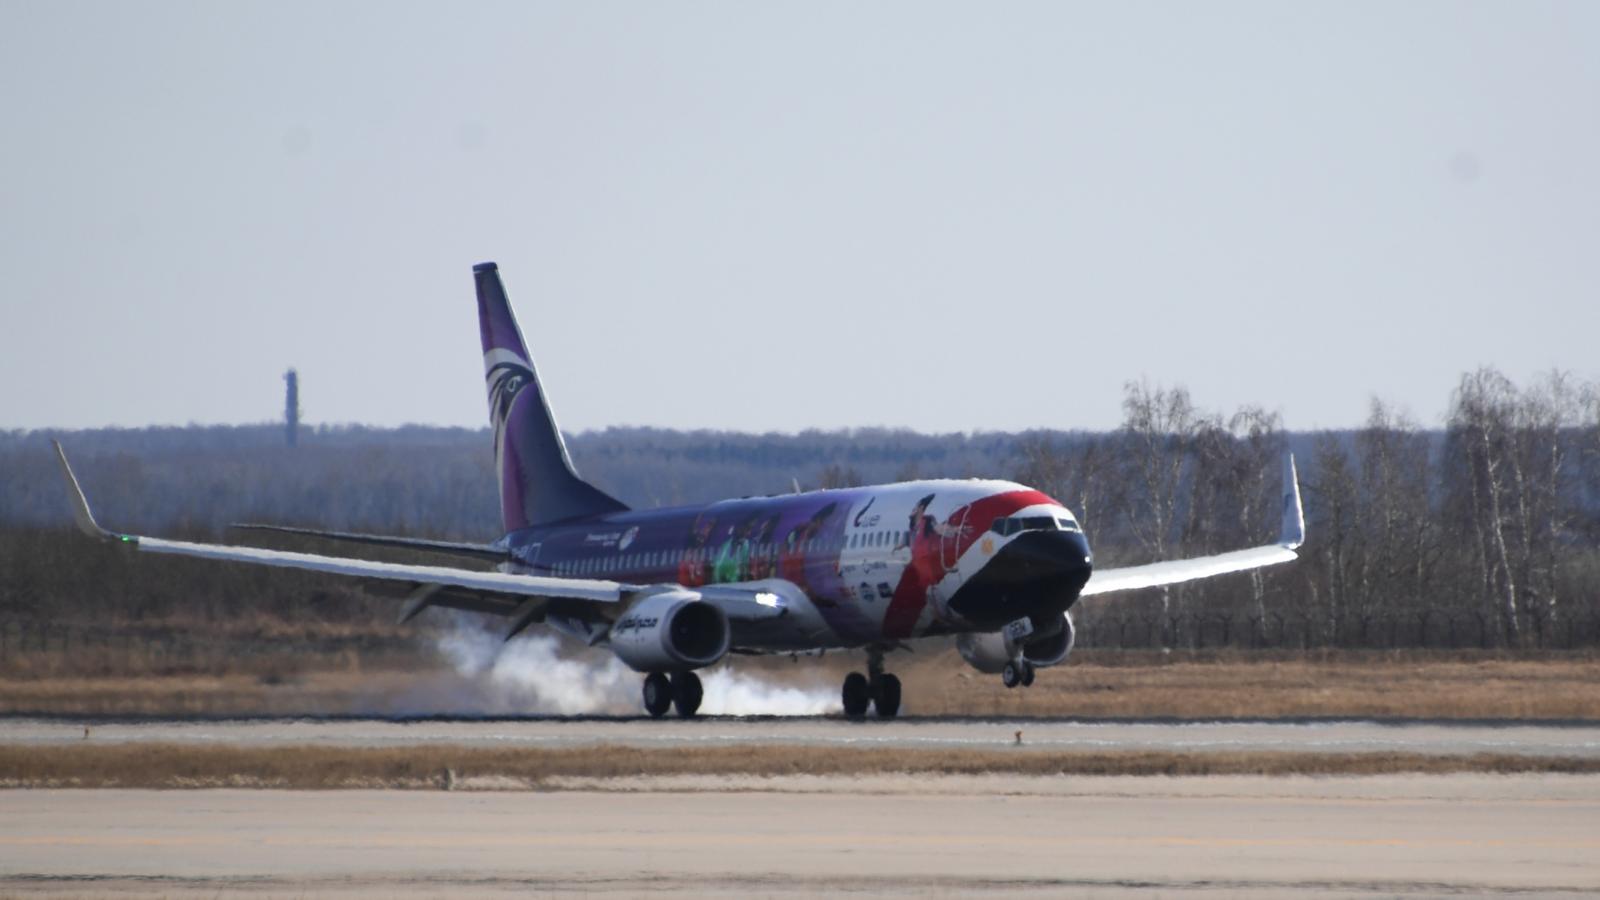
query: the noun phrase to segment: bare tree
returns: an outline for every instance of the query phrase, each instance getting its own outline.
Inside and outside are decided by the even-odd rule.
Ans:
[[[1260,541],[1265,509],[1277,510],[1277,493],[1274,486],[1284,445],[1280,417],[1258,406],[1244,406],[1229,418],[1225,427],[1215,418],[1205,419],[1196,440],[1190,502],[1184,530],[1186,551],[1212,553]],[[1261,573],[1250,574],[1250,604],[1259,629],[1266,621],[1265,588]],[[1227,585],[1217,585],[1215,589],[1227,590]]]
[[[1186,389],[1179,387],[1168,389],[1143,381],[1126,383],[1123,403],[1124,423],[1119,435],[1122,477],[1127,492],[1124,498],[1126,527],[1151,559],[1168,559],[1176,548],[1186,508],[1186,476],[1201,433],[1218,427],[1216,417],[1203,415],[1194,406]],[[1161,588],[1162,615],[1170,616],[1173,590]]]
[[[817,482],[820,489],[830,489],[861,486],[863,482],[861,475],[853,468],[841,466],[837,463],[830,463],[822,469],[818,476]]]
[[[1078,435],[1068,439],[1046,433],[1029,433],[1018,441],[1017,452],[1020,459],[1013,477],[1020,482],[1037,488],[1067,504],[1087,529],[1092,518],[1107,505],[1114,493],[1115,477],[1110,470],[1112,455],[1105,439],[1094,435]]]
[[[1426,602],[1431,593],[1431,577],[1439,558],[1438,526],[1429,501],[1433,475],[1428,440],[1408,417],[1394,412],[1382,400],[1372,398],[1366,425],[1355,436],[1361,459],[1361,479],[1366,518],[1363,524],[1371,544],[1361,576],[1365,605],[1391,609],[1410,607]]]
[[[1484,367],[1463,376],[1452,400],[1448,435],[1464,469],[1460,477],[1470,498],[1471,521],[1478,538],[1481,579],[1486,602],[1497,611],[1507,640],[1514,645],[1521,642],[1516,572],[1512,562],[1508,531],[1513,527],[1511,474],[1512,434],[1516,408],[1516,388],[1506,377],[1492,368]]]
[[[1571,481],[1576,477],[1571,453],[1582,421],[1582,389],[1575,387],[1569,374],[1554,370],[1525,390],[1518,405],[1517,442],[1513,471],[1517,480],[1523,573],[1522,580],[1528,587],[1528,607],[1541,612],[1545,621],[1554,624],[1559,618],[1559,594],[1560,546],[1568,539],[1575,513],[1574,504],[1568,500]]]
[[[1303,486],[1311,502],[1308,506],[1315,519],[1310,531],[1316,554],[1326,571],[1327,631],[1336,639],[1346,618],[1351,612],[1350,569],[1363,554],[1361,500],[1354,465],[1344,446],[1336,435],[1325,433],[1318,437],[1313,458],[1315,477]],[[1352,612],[1359,614],[1365,611],[1358,608]]]

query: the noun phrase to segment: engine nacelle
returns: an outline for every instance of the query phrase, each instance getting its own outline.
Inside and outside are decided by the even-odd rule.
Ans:
[[[698,594],[687,591],[668,591],[645,598],[634,604],[609,630],[609,643],[615,655],[636,672],[686,671],[714,664],[729,651],[732,632],[725,614],[719,608],[701,600]]]
[[[958,638],[957,647],[964,660],[978,671],[990,674],[1000,673],[1007,663],[1021,656],[1036,667],[1041,668],[1057,665],[1066,660],[1075,642],[1075,629],[1069,614],[1063,614],[1063,626],[1052,634],[1025,642],[1020,648],[1002,632],[961,634]]]
[[[1067,659],[1075,643],[1075,626],[1069,614],[1064,613],[1062,627],[1052,635],[1033,639],[1025,642],[1022,648],[1023,657],[1038,669],[1058,665]]]

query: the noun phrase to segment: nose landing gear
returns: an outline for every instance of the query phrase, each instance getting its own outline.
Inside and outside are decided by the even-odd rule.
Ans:
[[[868,675],[853,671],[845,679],[842,692],[842,698],[845,715],[850,718],[861,718],[865,716],[869,705],[874,707],[879,718],[891,719],[897,716],[900,706],[902,689],[900,680],[894,675],[883,671],[883,652],[877,648],[868,651]]]
[[[1003,685],[1008,688],[1014,688],[1020,685],[1026,687],[1031,686],[1035,679],[1035,667],[1025,659],[1017,659],[1007,663],[1001,672]]]
[[[691,671],[675,673],[669,677],[666,673],[655,672],[646,677],[643,687],[643,700],[646,711],[653,717],[663,717],[670,707],[675,707],[680,717],[687,718],[693,717],[697,712],[703,697],[703,687],[697,675]]]

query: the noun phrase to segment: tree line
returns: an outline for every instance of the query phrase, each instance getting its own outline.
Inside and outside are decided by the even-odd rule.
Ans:
[[[885,429],[764,434],[617,427],[567,436],[572,456],[584,475],[636,508],[702,503],[721,498],[927,477],[1004,477],[1035,486],[1065,502],[1083,519],[1101,567],[1212,553],[1263,543],[1277,534],[1281,457],[1293,449],[1299,463],[1310,537],[1299,562],[1280,569],[1120,597],[1093,598],[1081,605],[1080,621],[1201,621],[1223,615],[1259,631],[1292,616],[1310,643],[1360,644],[1378,619],[1436,614],[1474,623],[1476,640],[1519,647],[1563,620],[1600,614],[1600,389],[1556,372],[1522,385],[1487,367],[1461,376],[1442,428],[1425,428],[1376,398],[1362,428],[1288,433],[1277,413],[1249,405],[1230,412],[1202,408],[1180,387],[1127,384],[1121,427],[1112,432],[1044,431],[931,435]],[[99,555],[76,537],[48,439],[61,438],[101,519],[110,527],[208,539],[223,536],[229,522],[257,521],[478,541],[498,536],[497,501],[488,429],[301,426],[297,447],[286,447],[281,424],[0,433],[0,614],[93,618],[188,616],[223,622],[243,606],[292,619],[372,615],[376,608],[313,576],[276,577],[161,559],[159,567]],[[1162,642],[1183,645],[1205,629],[1172,627]]]
[[[1141,599],[1108,598],[1086,602],[1088,618],[1155,606],[1170,621],[1220,614],[1241,614],[1259,630],[1286,614],[1306,623],[1305,640],[1316,645],[1369,644],[1373,621],[1433,615],[1441,622],[1475,622],[1479,641],[1501,647],[1545,643],[1548,633],[1592,634],[1593,629],[1566,628],[1567,619],[1594,620],[1600,606],[1600,389],[1554,372],[1521,387],[1491,367],[1463,374],[1451,398],[1443,430],[1429,430],[1375,398],[1363,427],[1350,431],[1288,435],[1276,414],[1248,406],[1227,415],[1197,408],[1185,390],[1129,384],[1124,399],[1124,425],[1118,432],[1063,441],[1040,435],[1024,442],[1019,476],[1083,511],[1099,563],[1132,563],[1212,553],[1261,541],[1276,524],[1279,479],[1273,461],[1292,446],[1299,460],[1310,536],[1299,561],[1288,568],[1156,591]]]

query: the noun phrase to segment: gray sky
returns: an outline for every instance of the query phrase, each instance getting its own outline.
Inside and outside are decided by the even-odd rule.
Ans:
[[[885,424],[931,430],[1114,427],[1126,379],[1185,384],[1204,407],[1264,403],[1296,428],[1357,424],[1374,392],[1435,424],[1461,371],[1489,362],[1520,381],[1553,366],[1600,378],[1600,3],[933,4],[929,3],[522,4],[0,3],[0,428],[266,421],[281,414],[283,369],[298,366],[309,422],[481,424],[485,417],[470,265],[497,259],[564,428],[635,424],[762,430]]]

